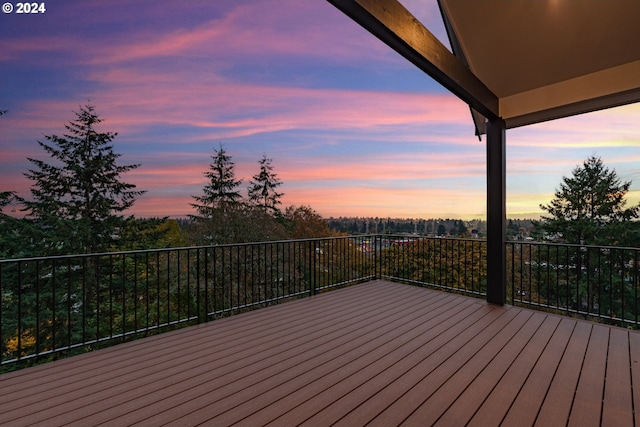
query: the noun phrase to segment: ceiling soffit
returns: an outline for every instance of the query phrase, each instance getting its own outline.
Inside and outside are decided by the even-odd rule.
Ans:
[[[455,55],[499,98],[499,113],[509,128],[640,101],[640,23],[640,0],[577,1],[557,0],[438,0]],[[474,115],[479,132],[484,134],[484,126],[479,115]]]

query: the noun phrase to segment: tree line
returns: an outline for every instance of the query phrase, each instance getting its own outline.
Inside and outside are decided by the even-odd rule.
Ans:
[[[201,195],[192,195],[194,201],[191,205],[197,212],[185,221],[157,218],[138,219],[124,214],[146,192],[125,181],[123,175],[138,168],[142,164],[122,164],[119,154],[113,149],[117,133],[99,131],[98,126],[102,122],[93,105],[83,105],[75,113],[75,118],[65,125],[66,132],[62,135],[44,135],[44,141],[36,141],[47,156],[46,160],[35,158],[27,158],[32,167],[23,175],[31,181],[30,197],[23,197],[11,190],[0,191],[0,259],[10,258],[184,246],[202,244],[215,244],[295,238],[320,237],[332,235],[325,221],[309,206],[290,206],[281,211],[283,193],[278,191],[281,182],[274,171],[272,160],[264,154],[259,162],[259,171],[249,182],[247,199],[240,195],[241,179],[235,179],[234,163],[222,145],[214,153],[209,169],[205,173],[207,182]],[[2,211],[13,204],[21,205],[24,216],[19,219]]]
[[[626,198],[633,182],[621,180],[615,170],[608,168],[599,156],[591,155],[579,165],[574,168],[571,176],[564,177],[552,200],[547,204],[540,204],[540,208],[544,213],[539,220],[529,219],[508,219],[506,226],[506,233],[509,240],[521,240],[530,237],[538,241],[601,246],[619,246],[640,247],[640,203],[629,206]],[[457,219],[433,219],[358,217],[328,218],[330,228],[349,234],[411,234],[441,237],[486,237],[486,223],[482,220],[464,221]]]
[[[120,164],[120,155],[113,150],[117,133],[98,131],[97,127],[102,121],[92,105],[84,105],[75,114],[76,118],[65,125],[66,132],[62,136],[45,134],[44,141],[37,141],[49,159],[27,158],[32,166],[24,175],[32,182],[30,198],[23,198],[14,191],[0,191],[0,258],[37,256],[207,244],[217,244],[297,238],[323,237],[338,233],[356,234],[369,233],[411,233],[427,235],[460,237],[483,236],[483,223],[479,221],[466,223],[460,220],[442,220],[362,218],[330,218],[327,222],[309,206],[290,206],[282,209],[281,181],[273,170],[272,159],[263,154],[258,163],[259,171],[249,180],[245,198],[240,192],[243,181],[235,176],[235,164],[221,143],[214,151],[208,170],[204,172],[207,181],[201,194],[192,196],[191,207],[196,211],[185,222],[161,218],[140,219],[123,215],[145,191],[123,180],[123,175],[138,168],[141,164]],[[517,222],[510,219],[507,234],[513,238],[531,234],[537,239],[592,245],[638,246],[640,242],[638,217],[640,205],[627,207],[626,197],[632,182],[620,180],[615,171],[606,167],[600,157],[592,155],[573,170],[572,177],[564,177],[551,202],[539,206],[546,214],[538,221]],[[24,218],[16,218],[4,213],[3,209],[12,204],[23,205]]]
[[[393,218],[389,217],[385,218],[375,217],[330,217],[327,221],[331,229],[348,234],[407,234],[442,237],[481,237],[486,231],[486,223],[482,220],[465,221],[460,219],[440,218],[425,219],[419,218]]]

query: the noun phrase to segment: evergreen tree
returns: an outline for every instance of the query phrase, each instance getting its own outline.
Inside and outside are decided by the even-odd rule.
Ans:
[[[639,217],[640,204],[627,208],[625,197],[631,185],[630,181],[622,182],[614,170],[609,170],[599,157],[591,156],[572,171],[572,177],[564,177],[559,189],[555,193],[554,199],[547,205],[539,206],[550,215],[541,217],[542,222],[535,224],[548,233],[561,236],[565,242],[570,243],[602,245],[620,245],[633,244],[637,237],[634,233],[638,226],[631,221]]]
[[[281,203],[280,199],[284,193],[278,193],[276,190],[282,183],[273,171],[273,166],[271,165],[272,159],[268,158],[264,153],[262,158],[259,162],[260,170],[258,174],[254,175],[252,180],[248,188],[248,192],[249,200],[257,206],[262,208],[267,212],[273,213],[277,216],[282,215],[277,206]]]
[[[0,259],[15,257],[24,255],[24,244],[20,244],[25,237],[22,229],[25,221],[14,218],[4,213],[3,209],[12,203],[13,201],[18,199],[15,192],[10,191],[0,192]]]
[[[565,177],[551,202],[540,207],[550,214],[542,217],[542,222],[536,223],[536,227],[568,243],[599,246],[637,246],[640,236],[638,217],[640,205],[627,208],[625,197],[631,185],[630,181],[622,182],[614,171],[607,168],[599,157],[591,156],[573,170],[572,177]],[[545,299],[561,302],[570,308],[608,313],[614,317],[622,315],[633,316],[634,305],[624,305],[625,299],[630,300],[635,290],[620,276],[620,272],[627,271],[634,262],[631,253],[589,246],[565,255],[567,268],[575,274],[576,280],[558,280],[555,286],[543,286],[538,290]],[[606,290],[602,285],[600,278],[610,277],[612,281]],[[550,248],[557,252],[560,247]]]
[[[212,160],[208,170],[204,174],[209,181],[203,188],[203,196],[191,196],[199,203],[193,203],[190,205],[197,210],[198,215],[193,218],[200,219],[213,219],[216,213],[220,213],[224,214],[235,208],[239,207],[242,197],[238,189],[243,181],[235,178],[235,164],[220,143],[219,150],[214,150],[215,154],[211,156]]]
[[[203,188],[203,196],[192,196],[198,203],[190,204],[197,210],[197,214],[190,217],[195,221],[192,230],[194,236],[193,241],[198,244],[222,244],[239,242],[243,241],[244,217],[244,205],[239,189],[242,179],[236,179],[235,172],[235,164],[220,143],[219,149],[215,150],[209,169],[204,174],[208,181]]]
[[[9,191],[3,191],[5,192],[0,192],[0,214],[2,214],[2,212],[3,208],[10,204],[15,197],[15,192]]]
[[[135,190],[136,185],[121,181],[121,175],[137,168],[140,164],[120,165],[116,163],[121,154],[114,153],[112,144],[118,133],[100,132],[95,128],[102,122],[92,105],[85,105],[76,113],[76,119],[65,126],[68,133],[62,136],[52,135],[44,137],[49,143],[37,142],[51,158],[52,163],[32,158],[27,159],[36,167],[24,175],[34,183],[31,189],[32,199],[23,201],[28,218],[35,220],[39,230],[43,231],[42,243],[52,248],[67,253],[79,251],[94,252],[108,249],[123,222],[123,217],[119,214],[132,206],[138,197],[146,191]]]

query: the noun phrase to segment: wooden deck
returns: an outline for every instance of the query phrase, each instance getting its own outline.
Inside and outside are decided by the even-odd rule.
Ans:
[[[383,426],[457,426],[598,425],[627,426],[640,425],[637,410],[640,400],[640,333],[519,308],[491,306],[481,300],[384,281],[375,281],[136,341],[0,376],[0,425],[36,425],[118,426],[131,425],[292,426],[296,425]]]

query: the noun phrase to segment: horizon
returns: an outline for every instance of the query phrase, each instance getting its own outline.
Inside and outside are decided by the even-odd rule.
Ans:
[[[245,2],[227,1],[182,3],[175,0],[144,2],[133,7],[124,0],[103,4],[74,0],[46,3],[46,13],[30,15],[2,14],[0,20],[0,110],[9,110],[0,119],[0,191],[14,191],[27,198],[31,182],[22,175],[31,167],[27,157],[47,160],[37,141],[45,135],[61,135],[82,104],[91,103],[104,121],[98,130],[118,133],[113,150],[120,155],[119,164],[142,164],[121,178],[147,192],[125,214],[141,218],[162,217],[181,218],[196,213],[190,206],[192,196],[201,194],[213,150],[221,143],[236,165],[236,178],[243,178],[242,191],[256,172],[263,153],[273,160],[274,171],[282,182],[282,206],[309,206],[324,218],[346,217],[485,220],[486,216],[485,140],[476,138],[468,106],[324,0],[315,2],[260,0]],[[594,153],[624,181],[632,181],[627,205],[640,204],[640,103],[507,130],[507,219],[532,219],[544,214],[538,205],[549,203],[564,177]],[[403,4],[445,44],[449,46],[436,1],[404,0]]]

